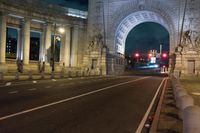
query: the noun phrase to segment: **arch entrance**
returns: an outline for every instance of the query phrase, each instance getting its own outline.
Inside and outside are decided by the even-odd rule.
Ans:
[[[115,42],[114,40],[115,49],[116,51],[114,52],[124,55],[125,53],[125,47],[126,39],[130,31],[135,27],[140,24],[147,22],[153,22],[161,25],[162,26],[169,32],[170,36],[170,46],[171,46],[174,39],[172,35],[173,35],[173,31],[171,30],[169,25],[164,18],[157,13],[150,11],[138,11],[129,15],[125,18],[122,21],[119,25],[115,33]]]
[[[139,10],[141,11],[136,11],[131,13],[122,19],[121,20],[119,24],[118,24],[114,34],[114,52],[117,57],[116,57],[117,59],[116,60],[120,60],[120,58],[124,58],[125,54],[125,48],[126,40],[128,35],[132,29],[140,24],[148,22],[151,22],[156,23],[162,26],[166,29],[169,34],[169,54],[174,52],[174,48],[176,43],[176,39],[174,35],[176,32],[174,27],[173,29],[173,24],[169,21],[167,17],[165,18],[163,14],[162,15],[157,12],[152,11],[148,10]],[[124,70],[124,66],[125,64],[116,63],[115,72],[119,72]],[[119,61],[115,61],[117,62]],[[120,66],[121,64],[121,68]]]

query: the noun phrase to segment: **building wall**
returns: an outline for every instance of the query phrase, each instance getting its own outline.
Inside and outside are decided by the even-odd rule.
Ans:
[[[54,6],[50,7],[44,4],[40,6],[40,1],[31,1],[25,0],[22,2],[19,0],[13,1],[9,0],[5,2],[0,0],[1,7],[0,8],[0,49],[1,53],[0,58],[0,72],[17,72],[18,65],[17,64],[17,60],[23,60],[23,74],[30,71],[38,73],[43,61],[45,62],[45,72],[51,72],[51,59],[52,55],[51,48],[52,41],[51,40],[51,35],[55,33],[58,34],[58,27],[64,27],[67,33],[61,34],[61,39],[62,43],[60,51],[60,61],[55,64],[55,71],[60,72],[63,67],[68,68],[75,70],[79,69],[82,65],[83,49],[86,44],[85,39],[86,33],[85,35],[86,27],[86,19],[79,18],[75,17],[72,17],[65,15],[65,10],[61,10],[63,8]],[[17,55],[16,59],[9,59],[5,58],[5,48],[6,30],[5,32],[6,27],[17,28],[19,33],[18,36],[18,42]],[[40,59],[37,61],[30,61],[29,59],[30,51],[29,53],[30,45],[30,31],[35,31],[41,33],[40,40],[40,56],[39,54]],[[71,58],[77,62],[73,62],[73,66],[71,63]]]

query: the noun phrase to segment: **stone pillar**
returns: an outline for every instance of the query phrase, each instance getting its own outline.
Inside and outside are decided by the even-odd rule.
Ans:
[[[40,51],[39,55],[40,53],[39,57],[39,61],[45,61],[45,54],[44,45],[45,37],[44,32],[45,31],[41,32],[40,41]]]
[[[0,64],[4,64],[5,63],[6,53],[6,16],[5,15],[1,13],[0,16]]]
[[[29,61],[30,51],[30,25],[31,21],[30,18],[25,18],[23,26],[23,61],[24,65],[29,65]]]
[[[44,34],[45,38],[45,45],[44,50],[45,52],[44,51],[45,55],[45,60],[46,64],[49,64],[50,63],[51,53],[51,27],[50,23],[48,23],[45,28],[45,36]]]
[[[79,31],[78,27],[74,27],[73,29],[72,40],[72,58],[71,56],[72,60],[71,61],[72,65],[71,63],[72,67],[77,67],[77,63],[78,59],[77,61],[78,57],[78,29]]]
[[[67,26],[65,28],[65,38],[64,47],[63,56],[64,54],[63,59],[66,67],[69,67],[70,65],[70,50],[71,36],[71,28]]]

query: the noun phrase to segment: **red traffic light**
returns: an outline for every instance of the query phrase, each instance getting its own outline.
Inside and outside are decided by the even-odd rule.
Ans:
[[[139,57],[140,56],[139,53],[135,53],[135,57]]]
[[[165,54],[164,52],[162,55],[163,58],[166,58],[167,56],[166,52]]]
[[[149,53],[148,56],[149,58],[152,57],[152,53]]]

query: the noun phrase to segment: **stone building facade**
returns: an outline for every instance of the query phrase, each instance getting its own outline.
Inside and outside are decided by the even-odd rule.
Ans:
[[[78,17],[71,16],[67,14],[69,12],[67,8],[66,9],[58,6],[52,5],[48,5],[38,0],[30,1],[32,0],[11,0],[3,1],[5,0],[0,0],[0,64],[0,72],[6,73],[10,73],[17,72],[19,68],[23,68],[23,73],[33,72],[37,73],[41,72],[41,68],[45,73],[50,73],[52,70],[52,55],[53,51],[54,39],[59,34],[60,39],[61,43],[59,54],[59,61],[54,62],[55,72],[59,72],[63,70],[67,72],[70,71],[82,71],[83,58],[84,50],[86,43],[86,25],[86,18]],[[16,30],[18,35],[17,38],[17,46],[16,55],[15,59],[10,59],[6,57],[8,51],[6,51],[9,43],[7,39],[8,27]],[[37,60],[30,60],[30,33],[32,32],[40,34],[39,59]],[[58,28],[62,26],[65,30],[64,34],[58,33]]]
[[[18,71],[17,69],[22,65],[24,73],[29,72],[40,72],[40,69],[45,67],[44,71],[48,73],[52,71],[52,54],[56,54],[52,52],[52,35],[57,37],[57,27],[65,27],[65,33],[62,35],[59,34],[61,41],[59,61],[55,63],[55,72],[64,71],[68,72],[71,71],[79,71],[91,74],[119,74],[124,71],[125,59],[124,55],[125,49],[125,41],[130,31],[139,24],[147,22],[154,22],[160,24],[169,32],[170,38],[170,42],[171,70],[181,75],[188,74],[198,75],[200,70],[200,58],[199,54],[200,48],[200,0],[170,0],[166,1],[160,0],[89,0],[88,13],[88,17],[85,18],[70,16],[68,10],[54,5],[48,5],[38,0],[0,0],[0,72],[6,73]],[[14,59],[10,59],[6,58],[7,43],[6,36],[7,36],[7,27],[16,28],[18,32],[18,38],[16,58]],[[40,44],[39,59],[35,61],[30,60],[30,42],[31,30],[40,34]]]

